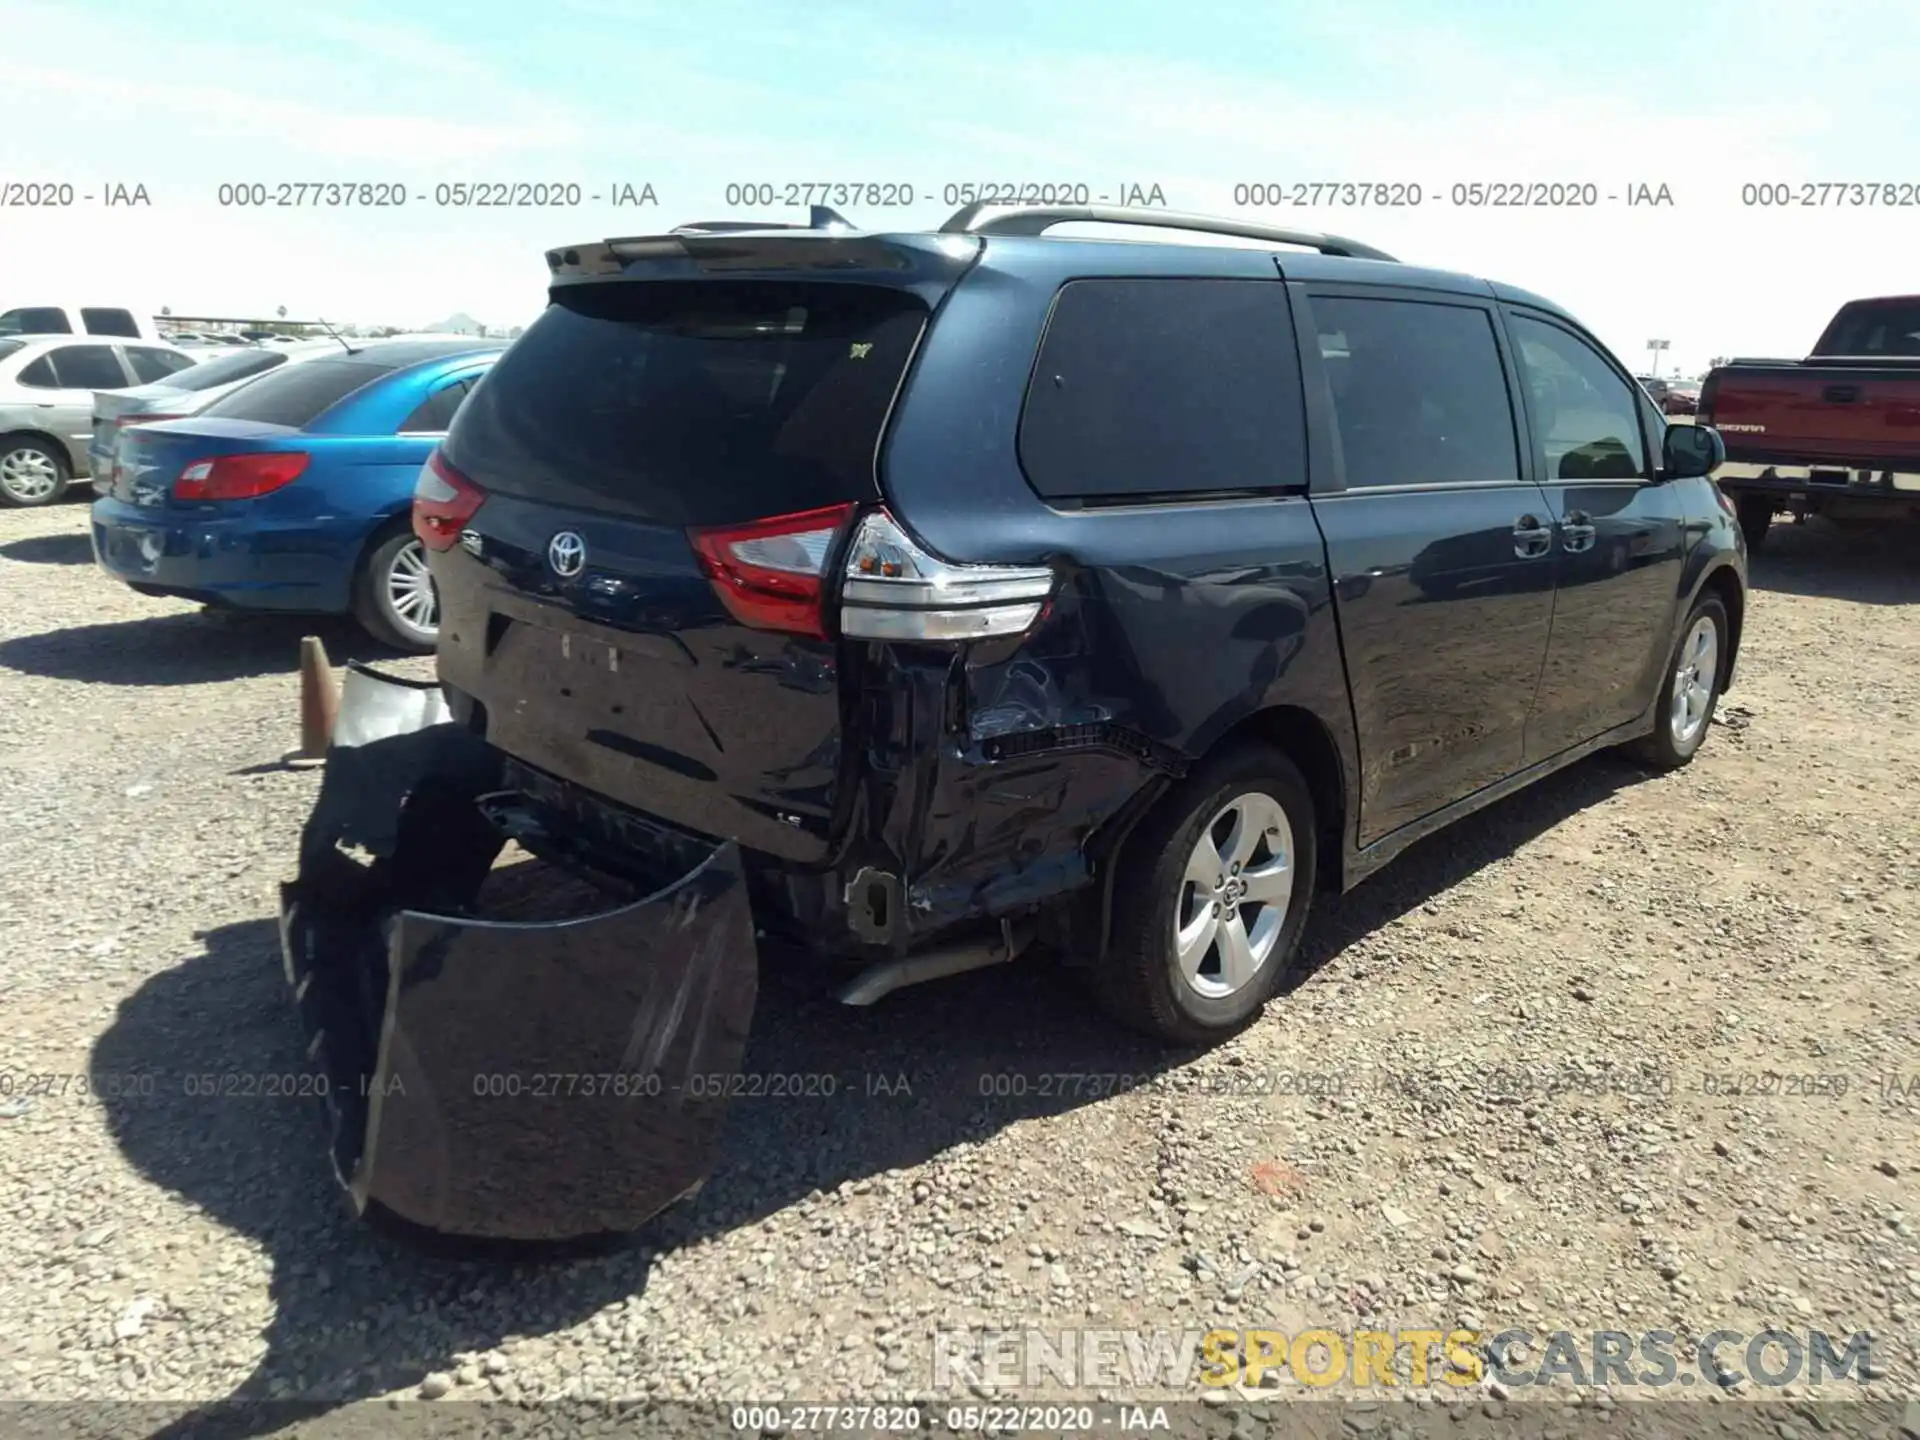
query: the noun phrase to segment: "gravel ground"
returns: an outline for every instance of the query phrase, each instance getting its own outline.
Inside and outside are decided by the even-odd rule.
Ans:
[[[766,982],[750,1070],[840,1076],[834,1098],[744,1101],[733,1110],[726,1160],[698,1200],[616,1255],[516,1267],[411,1255],[351,1224],[322,1158],[314,1102],[191,1095],[191,1074],[298,1074],[304,1062],[278,962],[272,900],[318,780],[277,763],[296,740],[296,621],[224,621],[130,593],[92,569],[79,501],[0,517],[0,1001],[13,1094],[0,1103],[0,1399],[172,1402],[152,1418],[230,1397],[346,1401],[409,1397],[540,1399],[902,1398],[929,1388],[935,1327],[1464,1327],[1646,1331],[1731,1331],[1872,1332],[1872,1395],[1916,1394],[1911,1332],[1920,1313],[1920,1087],[1916,846],[1920,846],[1920,564],[1888,539],[1866,544],[1819,525],[1778,527],[1756,569],[1740,682],[1697,764],[1668,778],[1601,756],[1457,826],[1319,914],[1308,940],[1311,973],[1249,1033],[1207,1056],[1156,1053],[1092,1015],[1069,979],[1043,963],[978,973],[903,993],[864,1013],[829,1004],[803,968]],[[1532,1396],[1434,1386],[1443,1403],[1486,1416]],[[341,624],[319,624],[334,657],[374,653]],[[1349,1409],[1347,1428],[1405,1432],[1404,1419]],[[1046,1076],[1155,1076],[1133,1089]],[[1805,1417],[1770,1420],[1769,1434],[1811,1433]],[[1562,1387],[1549,1410],[1606,1398]],[[28,1074],[82,1079],[25,1095]]]

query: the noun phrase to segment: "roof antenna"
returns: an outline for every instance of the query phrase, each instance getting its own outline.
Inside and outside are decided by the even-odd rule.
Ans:
[[[809,229],[851,231],[857,229],[852,223],[832,209],[821,205],[812,205],[810,209]]]
[[[342,345],[344,350],[351,355],[360,353],[345,340],[325,319],[321,318],[317,322],[326,332],[329,336]]]

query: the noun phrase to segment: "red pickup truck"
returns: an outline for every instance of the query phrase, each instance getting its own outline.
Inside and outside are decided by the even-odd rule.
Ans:
[[[1801,518],[1818,513],[1840,523],[1872,524],[1920,518],[1920,295],[1853,300],[1839,310],[1806,360],[1736,359],[1711,371],[1701,388],[1696,421],[1714,426],[1724,438],[1728,460],[1715,474],[1723,491],[1733,499],[1750,549],[1759,548],[1775,515],[1784,509]]]

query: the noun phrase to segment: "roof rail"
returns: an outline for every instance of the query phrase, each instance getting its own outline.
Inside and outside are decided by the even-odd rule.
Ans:
[[[1306,247],[1330,255],[1395,262],[1395,257],[1357,241],[1333,235],[1219,217],[1150,208],[1080,205],[1008,207],[979,202],[958,210],[940,228],[940,233],[963,233],[993,236],[1037,236],[1056,226],[1068,223],[1095,223],[1133,225],[1231,236]]]

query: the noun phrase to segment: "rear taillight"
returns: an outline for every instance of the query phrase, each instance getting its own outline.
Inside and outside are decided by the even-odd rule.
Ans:
[[[840,590],[839,633],[850,638],[907,641],[956,641],[1022,634],[1041,617],[1057,580],[1052,568],[952,564],[920,548],[884,509],[861,518],[849,545]],[[856,507],[846,504],[734,526],[695,528],[688,535],[707,575],[734,618],[756,628],[822,637],[827,635],[828,564]]]
[[[483,505],[487,493],[455,467],[437,449],[428,459],[417,480],[412,505],[413,531],[427,549],[444,552],[457,543],[461,532]]]
[[[740,622],[751,627],[825,637],[824,588],[828,558],[854,506],[845,504],[739,525],[690,529],[689,537],[704,570],[728,610]]]
[[[1697,423],[1706,424],[1711,423],[1711,417],[1717,394],[1717,377],[1711,374],[1703,383],[1696,399],[1695,414]]]
[[[958,565],[939,559],[918,546],[884,509],[864,517],[850,547],[842,590],[841,632],[848,637],[908,641],[955,641],[1022,634],[1038,621],[1051,597],[1057,577],[1047,566]]]
[[[280,489],[293,481],[307,468],[310,457],[306,452],[252,452],[198,460],[186,466],[173,483],[173,493],[176,499],[214,501],[256,498]]]

